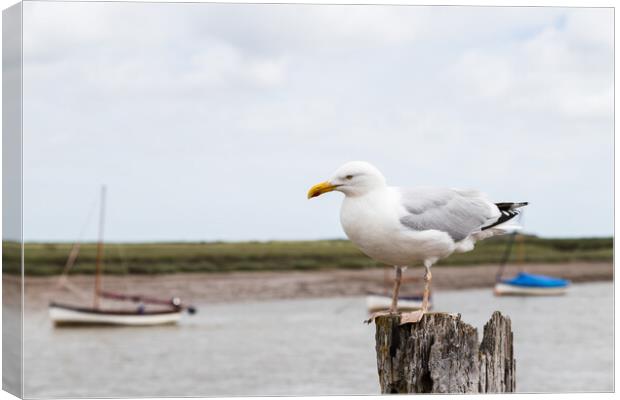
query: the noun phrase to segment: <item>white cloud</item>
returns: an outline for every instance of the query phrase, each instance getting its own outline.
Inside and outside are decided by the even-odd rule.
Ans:
[[[486,49],[475,49],[465,52],[457,64],[450,70],[454,84],[464,83],[463,88],[475,96],[489,97],[508,105],[514,112],[559,113],[568,118],[610,118],[613,106],[612,73],[612,49],[610,45],[613,25],[604,23],[608,14],[595,9],[598,18],[592,18],[592,9],[568,14],[562,25],[551,25],[525,40],[507,42],[502,50],[490,52]],[[589,33],[577,35],[582,30]],[[591,17],[584,18],[584,14]]]
[[[394,184],[430,184],[480,188],[499,200],[532,200],[527,229],[546,235],[611,234],[612,111],[612,13],[608,10],[521,8],[332,6],[28,2],[25,23],[25,111],[27,237],[72,239],[75,230],[60,221],[80,220],[80,207],[103,180],[109,184],[111,200],[110,238],[124,239],[245,239],[339,237],[336,196],[310,205],[304,199],[305,187],[329,175],[339,164],[350,159],[367,159],[379,165]],[[557,201],[561,195],[592,208],[593,212],[564,220],[572,211],[571,202]],[[589,187],[587,192],[574,190],[576,184]]]

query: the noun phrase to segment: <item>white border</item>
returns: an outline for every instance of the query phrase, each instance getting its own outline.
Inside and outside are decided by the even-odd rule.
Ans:
[[[352,4],[409,5],[436,5],[483,6],[522,6],[541,7],[545,6],[562,7],[608,7],[615,8],[617,2],[606,0],[592,0],[588,1],[570,0],[539,0],[503,1],[482,0],[472,1],[446,0],[442,1],[434,0],[417,1],[411,0],[395,0],[391,1],[379,0],[372,1],[366,0],[341,0],[337,1],[323,0],[303,1],[299,0],[281,1],[266,1],[254,0],[240,1],[220,0],[215,3],[282,3],[305,4],[309,3],[316,4]],[[542,397],[555,400],[589,398],[593,400],[615,398],[615,393],[591,393],[585,394],[575,393],[563,394],[513,394],[509,397],[516,400]],[[381,396],[331,396],[328,398],[347,400],[360,399],[379,399]],[[506,395],[462,395],[459,397],[464,399],[477,398],[492,399],[501,398],[506,398]],[[618,308],[618,298],[615,294],[615,283],[614,286],[614,333],[615,337],[618,331],[615,313]],[[619,199],[616,195],[617,169],[614,161],[614,211],[617,207]],[[0,6],[3,10],[19,2],[15,0],[0,0]],[[132,0],[132,2],[176,2],[183,3],[189,1],[177,0]],[[0,391],[0,400],[14,399],[15,397],[4,391]],[[616,237],[616,228],[618,224],[618,215],[614,212],[614,237]],[[433,399],[445,399],[452,396],[444,395],[433,395]],[[279,400],[291,400],[298,399],[297,397],[273,397]],[[614,341],[614,365],[619,353]],[[614,43],[618,43],[618,32],[614,30]],[[615,382],[618,382],[618,371],[614,368]],[[303,399],[321,399],[325,397],[311,396]],[[614,52],[614,70],[617,66],[617,56]],[[221,398],[235,400],[244,399],[248,397],[235,397],[233,398]],[[614,98],[618,83],[614,78]],[[615,103],[614,105],[614,133],[615,129]],[[614,155],[617,146],[614,139]],[[614,266],[615,262],[615,240],[614,242]],[[412,398],[412,396],[398,397],[401,398]],[[80,0],[84,1],[100,1],[98,0]],[[124,0],[108,0],[122,2]],[[268,400],[272,397],[263,397]]]

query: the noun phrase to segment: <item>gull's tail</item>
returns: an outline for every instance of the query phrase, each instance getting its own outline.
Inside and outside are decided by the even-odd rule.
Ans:
[[[496,221],[488,225],[484,226],[478,231],[473,233],[464,240],[458,242],[455,251],[460,252],[466,252],[472,250],[476,241],[482,240],[493,236],[506,234],[512,231],[516,231],[521,229],[520,225],[514,224],[513,218],[520,214],[519,208],[526,206],[529,202],[522,202],[518,203],[514,202],[508,202],[504,203],[494,203],[500,212],[500,215]]]
[[[501,224],[504,224],[512,219],[517,216],[520,212],[519,208],[523,207],[528,205],[528,202],[505,202],[503,203],[495,203],[501,214],[497,221],[489,225],[482,227],[481,230],[486,230],[491,228],[496,227]],[[515,229],[519,229],[520,227],[516,225],[502,225],[503,230]]]

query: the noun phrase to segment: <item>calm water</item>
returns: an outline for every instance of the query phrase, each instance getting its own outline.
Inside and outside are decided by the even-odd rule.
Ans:
[[[187,396],[275,395],[376,394],[378,390],[374,344],[374,328],[361,323],[366,316],[364,297],[208,305],[199,305],[199,314],[185,317],[179,326],[140,328],[71,328],[53,329],[45,311],[28,315],[25,324],[25,393],[26,397]],[[481,329],[494,310],[499,309],[512,318],[515,335],[515,349],[517,361],[517,389],[522,392],[613,391],[613,287],[610,282],[574,285],[565,297],[533,298],[495,298],[489,290],[473,290],[435,293],[435,309],[461,313],[464,320]]]

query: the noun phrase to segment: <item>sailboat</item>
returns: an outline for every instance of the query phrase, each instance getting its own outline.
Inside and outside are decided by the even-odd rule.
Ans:
[[[143,326],[167,324],[173,324],[179,321],[184,311],[193,314],[197,311],[193,306],[184,304],[178,297],[167,299],[161,299],[145,296],[123,294],[102,290],[103,250],[104,246],[103,239],[106,187],[102,186],[101,193],[99,227],[99,238],[97,246],[96,265],[93,300],[92,306],[65,304],[53,301],[49,305],[49,317],[55,325],[112,325]],[[137,307],[121,309],[106,309],[101,306],[101,299],[107,299],[117,301],[125,301],[137,303]],[[71,250],[64,272],[61,278],[64,286],[69,287],[65,276],[77,258],[79,250],[79,243],[76,243]],[[146,304],[159,306],[157,308],[147,309]]]
[[[562,295],[566,293],[571,282],[565,279],[543,275],[533,274],[523,271],[522,266],[524,257],[523,254],[523,236],[519,234],[515,231],[510,238],[505,251],[504,256],[496,277],[496,282],[493,293],[497,296],[507,295],[528,296],[547,296]],[[504,270],[509,258],[515,239],[519,244],[519,249],[518,262],[520,267],[520,271],[516,276],[506,279],[502,278]]]

